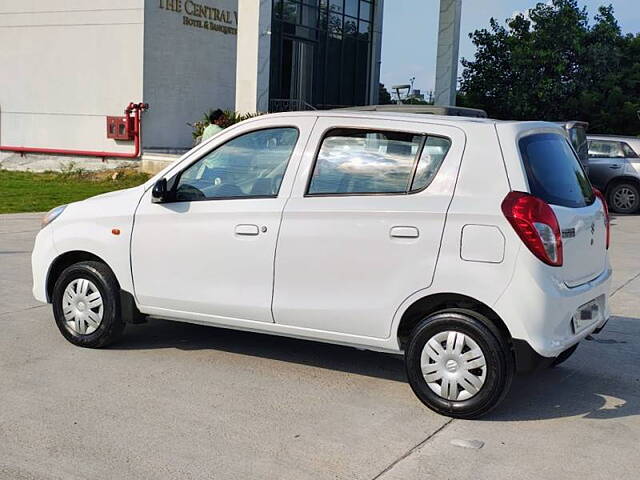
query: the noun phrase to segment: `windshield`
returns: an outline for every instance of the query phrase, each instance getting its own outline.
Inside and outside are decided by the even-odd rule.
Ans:
[[[551,133],[528,135],[518,142],[527,175],[531,194],[553,205],[577,208],[589,205],[595,200],[592,187],[578,159],[566,139],[560,135]]]

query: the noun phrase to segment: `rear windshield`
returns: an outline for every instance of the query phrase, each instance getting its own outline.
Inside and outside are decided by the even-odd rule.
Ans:
[[[592,187],[580,163],[566,139],[560,135],[551,133],[528,135],[518,142],[527,175],[531,194],[545,201],[550,204],[574,208],[581,207],[591,204],[594,200]]]

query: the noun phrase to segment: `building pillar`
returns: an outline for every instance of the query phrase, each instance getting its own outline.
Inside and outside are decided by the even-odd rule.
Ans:
[[[459,57],[460,25],[461,16],[462,0],[440,0],[439,25],[437,51],[436,77],[435,90],[435,105],[455,105],[456,101],[457,72]]]
[[[379,104],[379,95],[380,73],[381,61],[382,39],[384,0],[377,0],[374,5],[374,13],[372,29],[372,42],[371,46],[372,52],[370,58],[370,68],[369,93],[368,104],[375,105]]]
[[[267,112],[269,108],[270,43],[271,39],[271,12],[272,0],[238,0],[238,24],[236,78],[236,96],[235,103],[237,111],[243,113]]]

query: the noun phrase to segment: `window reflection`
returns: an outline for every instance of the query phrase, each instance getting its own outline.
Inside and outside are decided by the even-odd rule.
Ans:
[[[415,162],[423,137],[407,133],[389,132],[359,131],[341,129],[330,132],[324,139],[317,159],[308,193],[313,194],[393,193],[403,193],[407,191],[412,175]]]
[[[345,14],[353,17],[357,17],[358,16],[358,12],[359,0],[345,0],[345,4],[344,11],[345,9]]]
[[[451,145],[451,140],[441,137],[429,136],[426,141],[419,161],[417,167],[411,190],[414,191],[426,188],[432,181],[439,169]]]
[[[224,144],[183,171],[176,186],[176,201],[186,201],[226,198],[277,196],[290,156],[298,139],[298,130],[294,128],[273,128],[248,133],[235,138]]]
[[[372,47],[372,20],[375,2],[371,0],[273,0],[273,15],[271,40],[270,111],[287,110],[290,105],[306,108],[310,105],[320,109],[367,104],[369,95]]]

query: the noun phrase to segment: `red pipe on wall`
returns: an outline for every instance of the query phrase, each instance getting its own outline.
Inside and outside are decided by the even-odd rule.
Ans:
[[[114,152],[61,149],[28,147],[6,146],[0,146],[0,151],[11,151],[23,153],[41,153],[65,155],[71,155],[110,158],[115,158],[134,159],[139,157],[141,152],[140,138],[141,126],[141,112],[149,108],[147,103],[135,103],[131,102],[125,110],[125,114],[129,117],[134,112],[134,152],[130,153]]]

